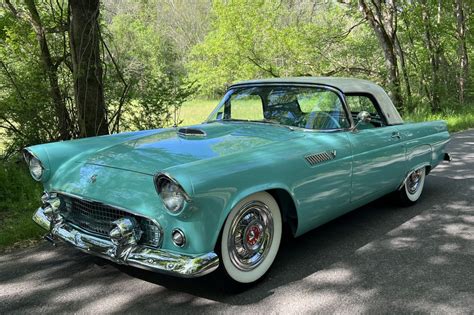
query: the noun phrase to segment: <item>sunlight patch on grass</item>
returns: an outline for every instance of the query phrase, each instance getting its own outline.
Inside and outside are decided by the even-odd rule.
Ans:
[[[219,100],[198,99],[194,99],[186,102],[182,105],[180,112],[180,118],[184,121],[179,125],[183,126],[187,126],[192,125],[199,124],[205,121],[213,110],[218,106]]]

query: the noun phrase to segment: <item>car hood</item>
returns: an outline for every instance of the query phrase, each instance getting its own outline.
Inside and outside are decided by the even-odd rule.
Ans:
[[[267,124],[235,122],[222,123],[217,122],[186,127],[187,132],[198,132],[200,135],[180,135],[177,128],[169,129],[160,129],[150,133],[150,131],[139,133],[133,138],[97,151],[80,162],[101,166],[117,168],[152,175],[171,167],[196,161],[215,158],[238,153],[244,153],[265,146],[296,138],[303,135],[282,126]]]

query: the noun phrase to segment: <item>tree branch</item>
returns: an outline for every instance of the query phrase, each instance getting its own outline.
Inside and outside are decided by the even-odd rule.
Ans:
[[[268,73],[274,77],[279,77],[279,75],[274,72],[271,66],[268,69],[262,66],[254,59],[249,56],[246,56],[246,58],[250,61],[256,66],[260,69]]]

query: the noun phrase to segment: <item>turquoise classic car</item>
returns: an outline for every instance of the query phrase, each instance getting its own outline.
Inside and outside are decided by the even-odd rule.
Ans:
[[[133,132],[32,146],[25,149],[24,154],[33,178],[44,185],[42,205],[33,216],[34,221],[50,232],[45,237],[53,242],[61,240],[81,250],[119,263],[184,277],[202,276],[219,268],[227,277],[239,283],[251,283],[262,277],[272,265],[279,248],[283,228],[287,227],[296,237],[333,219],[389,193],[396,193],[404,205],[412,204],[420,198],[426,175],[443,160],[451,160],[445,149],[449,136],[445,122],[404,123],[385,91],[374,83],[359,79],[305,77],[248,81],[232,85],[208,119],[200,125]]]

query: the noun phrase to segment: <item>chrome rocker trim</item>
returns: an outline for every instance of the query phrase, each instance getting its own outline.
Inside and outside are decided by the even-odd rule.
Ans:
[[[173,253],[160,249],[155,249],[139,245],[131,247],[126,250],[121,250],[113,243],[109,240],[97,237],[83,232],[77,229],[73,226],[64,222],[57,222],[51,227],[51,222],[45,214],[44,209],[40,207],[33,216],[33,221],[43,228],[50,231],[51,236],[59,239],[84,252],[105,258],[119,264],[128,265],[156,272],[164,273],[180,277],[197,277],[205,275],[217,269],[219,265],[219,259],[216,253],[211,252],[200,255],[194,256]]]

